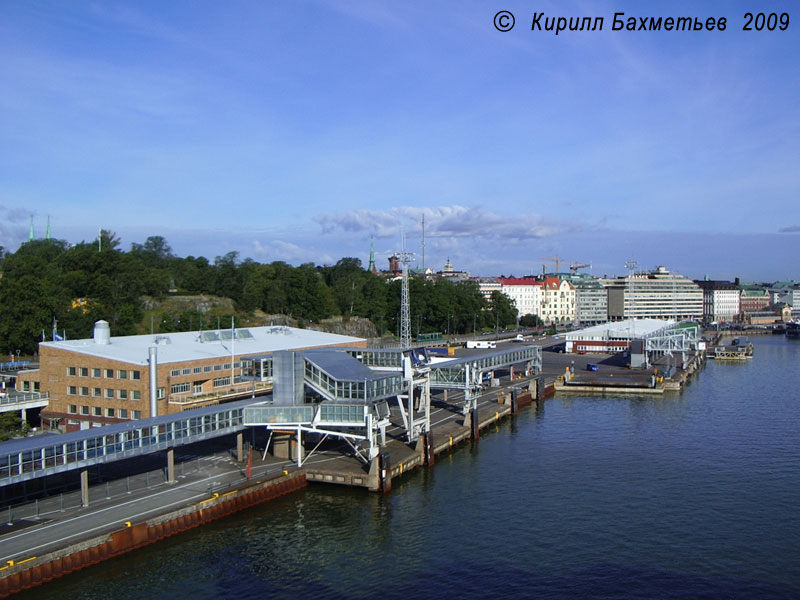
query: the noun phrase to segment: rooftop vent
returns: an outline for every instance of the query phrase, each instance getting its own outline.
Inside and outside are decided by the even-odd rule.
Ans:
[[[95,323],[93,336],[94,342],[99,345],[106,345],[110,344],[110,327],[108,322],[104,320],[100,320]]]

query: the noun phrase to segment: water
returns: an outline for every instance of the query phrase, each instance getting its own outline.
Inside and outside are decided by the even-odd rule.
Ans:
[[[434,469],[417,471],[394,483],[394,491],[386,496],[332,486],[316,486],[80,572],[27,593],[30,598],[193,598],[317,598],[328,599],[432,597],[481,598],[498,596],[544,598],[800,598],[800,472],[799,343],[773,337],[755,339],[755,358],[745,364],[709,362],[683,394],[654,399],[561,397],[548,400],[541,410],[524,409],[516,421],[503,423],[476,444],[439,457]]]

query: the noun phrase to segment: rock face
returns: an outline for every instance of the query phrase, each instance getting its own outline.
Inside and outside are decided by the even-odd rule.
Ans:
[[[345,320],[341,317],[335,317],[321,321],[318,325],[310,327],[325,332],[364,338],[373,338],[377,337],[377,330],[372,322],[367,319],[359,317],[351,317]]]

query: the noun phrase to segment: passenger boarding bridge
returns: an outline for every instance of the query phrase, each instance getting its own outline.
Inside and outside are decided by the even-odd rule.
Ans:
[[[390,424],[390,400],[396,399],[402,419],[407,443],[413,443],[423,434],[430,431],[430,389],[458,389],[464,391],[463,413],[468,416],[477,404],[477,396],[484,375],[502,368],[511,369],[520,363],[526,376],[541,372],[541,348],[537,346],[524,346],[434,363],[424,348],[408,349],[355,349],[276,353],[274,364],[274,394],[272,402],[263,402],[247,407],[244,413],[245,425],[264,426],[272,432],[296,434],[299,448],[304,433],[319,435],[323,440],[330,436],[344,439],[366,464],[375,458],[386,441],[386,429]],[[303,458],[298,451],[296,458],[298,466],[302,466]]]
[[[90,466],[114,461],[172,448],[244,430],[243,415],[244,408],[253,403],[253,399],[189,410],[175,414],[115,424],[63,434],[44,434],[3,442],[0,446],[0,486],[17,483],[68,471],[85,469]]]

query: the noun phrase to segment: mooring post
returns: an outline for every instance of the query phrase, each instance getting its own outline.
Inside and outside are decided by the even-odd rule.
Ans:
[[[517,416],[518,413],[517,390],[512,388],[511,393],[511,412],[513,416]]]

